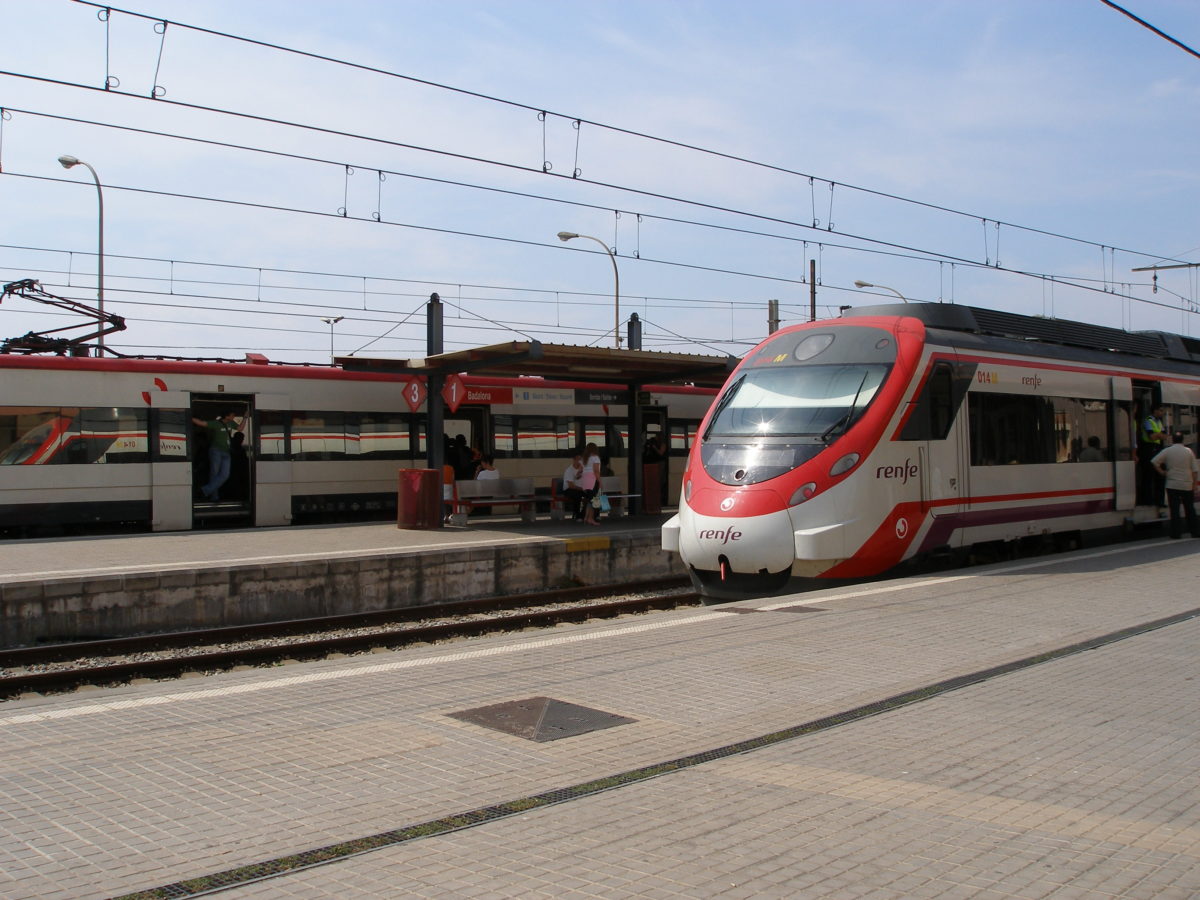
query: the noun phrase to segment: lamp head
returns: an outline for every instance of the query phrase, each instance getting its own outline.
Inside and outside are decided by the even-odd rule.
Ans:
[[[568,232],[562,231],[557,234],[557,236],[561,241],[565,242],[580,236],[579,234],[575,233]]]
[[[79,159],[70,155],[63,155],[58,158],[58,162],[65,168],[68,169],[80,163]]]
[[[871,283],[860,280],[856,280],[854,283],[855,287],[860,288],[874,287],[875,285]]]

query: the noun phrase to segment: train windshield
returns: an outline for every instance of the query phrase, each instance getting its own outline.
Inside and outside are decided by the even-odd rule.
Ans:
[[[730,387],[720,401],[705,437],[803,437],[827,441],[849,428],[870,402],[888,374],[888,366],[872,365],[807,366],[748,371]]]
[[[730,484],[752,484],[782,475],[813,457],[855,424],[884,384],[896,358],[895,339],[889,332],[873,327],[842,327],[786,332],[763,345],[745,364],[717,401],[702,439],[701,458],[706,471],[719,482]]]

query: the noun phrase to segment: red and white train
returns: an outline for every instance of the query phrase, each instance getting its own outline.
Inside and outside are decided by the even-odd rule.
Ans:
[[[403,394],[409,375],[347,372],[335,367],[273,364],[256,355],[241,363],[0,354],[0,536],[17,536],[54,530],[88,531],[119,527],[149,530],[184,530],[216,523],[268,526],[347,520],[389,519],[396,515],[398,469],[426,466],[426,409],[412,409]],[[444,420],[444,431],[493,456],[505,477],[535,477],[535,486],[548,492],[551,477],[560,476],[572,454],[594,441],[617,475],[626,473],[630,443],[627,388],[523,377],[464,378],[468,399]],[[664,436],[671,462],[679,466],[715,391],[683,387],[649,387],[638,396],[645,431]],[[191,419],[212,419],[226,409],[244,424],[245,446],[235,449],[232,474],[217,502],[205,502],[198,493],[207,476],[206,434]]]
[[[663,528],[663,549],[679,551],[700,591],[715,600],[765,594],[796,586],[792,579],[857,579],[879,574],[915,557],[1004,542],[1078,538],[1081,533],[1122,527],[1159,516],[1150,478],[1137,460],[1137,424],[1158,405],[1166,409],[1167,431],[1180,431],[1195,450],[1200,393],[1200,340],[1161,332],[1132,333],[1088,324],[1016,315],[949,304],[924,304],[853,309],[842,318],[790,327],[764,340],[734,371],[704,421],[688,458],[679,511]]]

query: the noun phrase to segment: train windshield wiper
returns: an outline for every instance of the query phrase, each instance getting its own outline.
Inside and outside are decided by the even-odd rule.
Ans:
[[[819,440],[824,443],[828,443],[834,431],[840,429],[839,434],[845,431],[849,426],[857,406],[857,402],[865,385],[869,372],[865,372],[852,401],[846,413],[831,425],[820,435]]]
[[[738,392],[742,384],[745,380],[747,376],[744,374],[730,385],[713,410],[708,426],[701,438],[702,441],[707,441],[719,417]]]

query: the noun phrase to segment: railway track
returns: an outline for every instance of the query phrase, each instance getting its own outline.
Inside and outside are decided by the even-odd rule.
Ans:
[[[32,693],[55,693],[75,690],[86,685],[113,686],[139,679],[170,679],[192,672],[211,673],[243,666],[270,666],[290,660],[308,660],[453,639],[694,605],[701,601],[685,579],[663,579],[618,587],[578,588],[500,598],[309,619],[122,638],[64,642],[0,651],[0,700]]]

